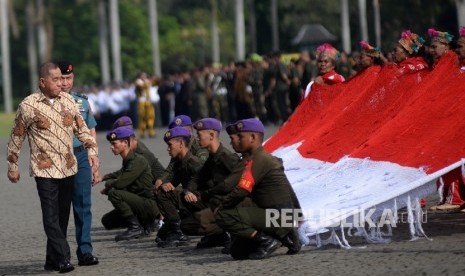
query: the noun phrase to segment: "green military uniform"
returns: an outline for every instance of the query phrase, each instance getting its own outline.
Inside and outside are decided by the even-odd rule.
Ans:
[[[240,178],[243,166],[238,156],[230,151],[221,144],[216,153],[210,155],[199,172],[198,177],[197,194],[199,194],[201,202],[209,207],[197,212],[182,220],[181,224],[181,228],[183,232],[189,235],[205,235],[218,234],[224,232],[217,225],[212,211],[218,206],[224,196],[233,190]]]
[[[258,230],[278,238],[284,238],[292,229],[280,227],[266,227],[266,208],[281,209],[285,209],[300,208],[297,198],[284,172],[284,168],[281,160],[269,154],[261,146],[251,154],[247,156],[244,172],[239,183],[232,192],[228,194],[222,202],[219,210],[216,215],[217,224],[223,229],[240,238],[250,239],[251,235]],[[247,207],[237,206],[242,202],[248,198],[250,198],[255,206]],[[231,246],[231,253],[235,249]]]
[[[164,168],[159,161],[155,156],[152,151],[150,151],[146,145],[141,141],[137,141],[137,146],[135,150],[136,153],[141,155],[146,159],[151,170],[151,173],[153,177],[153,180],[159,179],[163,174],[165,169]]]
[[[184,194],[189,191],[193,193],[197,193],[197,174],[202,165],[198,157],[194,156],[192,153],[188,152],[186,156],[181,160],[172,158],[172,171],[167,173],[166,171],[161,179],[163,183],[170,183],[175,187],[180,184],[182,188],[167,192],[165,192],[160,189],[156,194],[157,199],[161,212],[167,221],[171,222],[180,220],[180,216],[185,217],[189,215],[193,212],[204,208],[205,206],[201,202],[193,203],[187,203],[184,199]]]
[[[200,148],[200,147],[196,138],[192,137],[189,141],[188,148],[189,146],[189,152],[193,155],[197,157],[201,164],[202,165],[208,158],[209,154],[208,150]],[[173,167],[176,160],[172,158],[169,163],[167,167],[159,178],[155,178],[155,180],[158,179],[166,179],[170,178],[173,173]]]
[[[102,224],[108,229],[124,226],[122,223],[127,217],[136,216],[141,222],[148,223],[153,222],[159,215],[159,210],[153,195],[152,188],[153,178],[147,160],[141,155],[130,151],[126,159],[124,159],[122,169],[104,176],[105,186],[108,191],[108,199],[113,205],[115,209],[102,217]]]

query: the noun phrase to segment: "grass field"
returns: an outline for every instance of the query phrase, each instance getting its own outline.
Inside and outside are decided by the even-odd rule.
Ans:
[[[10,134],[12,125],[13,125],[15,114],[13,113],[8,114],[6,113],[0,113],[0,137],[8,137]]]

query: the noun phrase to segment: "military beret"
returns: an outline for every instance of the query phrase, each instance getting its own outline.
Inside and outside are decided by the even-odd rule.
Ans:
[[[164,136],[164,141],[167,142],[173,138],[182,137],[189,139],[191,138],[191,134],[190,131],[181,126],[175,126],[167,131]]]
[[[193,126],[196,130],[214,130],[220,132],[221,132],[222,128],[222,125],[220,121],[214,118],[203,118],[195,123]]]
[[[115,129],[119,127],[133,127],[133,123],[131,118],[127,116],[123,116],[119,118],[114,122],[112,129]]]
[[[66,61],[59,61],[57,64],[61,71],[62,75],[67,75],[73,73],[73,66],[70,62]]]
[[[124,127],[118,127],[108,132],[106,137],[109,142],[110,140],[110,142],[115,140],[126,139],[130,137],[135,135],[133,130],[132,128]]]
[[[191,126],[192,124],[191,118],[189,116],[185,115],[178,115],[171,121],[168,127],[170,129],[171,129],[177,126]]]
[[[260,120],[253,118],[248,118],[250,119],[245,119],[237,121],[235,125],[237,132],[249,132],[264,133],[264,126]]]
[[[228,134],[229,135],[237,134],[237,132],[238,132],[235,124],[228,124],[230,125],[226,126],[226,131]]]

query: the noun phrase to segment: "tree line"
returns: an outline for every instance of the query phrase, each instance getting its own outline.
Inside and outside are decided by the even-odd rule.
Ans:
[[[243,11],[245,56],[253,52],[264,54],[277,50],[284,52],[295,52],[299,50],[291,41],[303,24],[320,23],[338,38],[334,45],[342,50],[341,2],[347,2],[350,22],[350,45],[352,50],[357,50],[359,41],[365,36],[375,45],[375,31],[373,2],[379,2],[382,47],[386,52],[392,48],[402,30],[409,29],[423,35],[430,26],[456,33],[458,26],[458,7],[465,5],[465,0],[447,0],[443,1],[427,0],[314,0],[310,1],[290,0],[150,0],[0,0],[6,3],[8,17],[12,88],[15,103],[35,89],[37,65],[46,60],[68,60],[74,63],[77,74],[76,84],[99,84],[105,81],[102,72],[102,53],[106,53],[109,68],[113,68],[116,64],[111,52],[114,43],[110,36],[111,5],[116,3],[119,17],[119,38],[122,79],[131,81],[139,71],[154,73],[153,54],[151,35],[151,18],[150,1],[156,2],[159,60],[162,72],[190,70],[197,66],[213,62],[229,63],[238,59],[237,32],[238,2],[242,2]],[[108,39],[108,48],[102,52],[101,39]],[[361,14],[365,16],[365,34],[362,27],[364,21],[359,19]],[[109,69],[111,81],[115,79],[115,71]],[[101,31],[102,25],[108,24],[107,33]],[[361,13],[360,3],[365,5],[365,12]],[[99,8],[103,7],[104,19]],[[0,103],[5,102],[5,94]],[[0,80],[2,88],[5,82]]]

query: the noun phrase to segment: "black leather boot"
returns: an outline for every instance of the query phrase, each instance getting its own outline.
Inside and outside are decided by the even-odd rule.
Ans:
[[[282,245],[287,247],[289,249],[288,250],[286,254],[290,255],[297,254],[301,249],[302,245],[299,238],[298,234],[295,228],[292,228],[292,229],[285,237],[281,239]]]
[[[201,238],[202,239],[198,242],[196,247],[200,249],[201,248],[210,248],[220,246],[225,246],[226,244],[227,243],[231,241],[230,236],[227,232],[223,232],[223,233],[205,236]]]
[[[157,232],[157,235],[155,241],[157,243],[166,240],[167,237],[169,233],[169,224],[165,222],[162,225]]]
[[[174,222],[166,222],[167,226],[167,229],[168,233],[165,240],[162,240],[157,243],[157,246],[162,248],[169,247],[177,246],[186,245],[189,239],[181,230],[180,225],[180,221],[176,221]]]
[[[128,228],[124,233],[120,234],[115,237],[115,241],[128,240],[139,238],[140,236],[144,234],[144,230],[142,226],[140,224],[136,216],[132,216],[128,218],[127,219]]]
[[[281,242],[277,240],[272,237],[260,232],[257,232],[255,236],[254,236],[252,240],[258,245],[258,247],[256,251],[249,254],[249,258],[252,259],[261,259],[265,258],[281,246]]]

